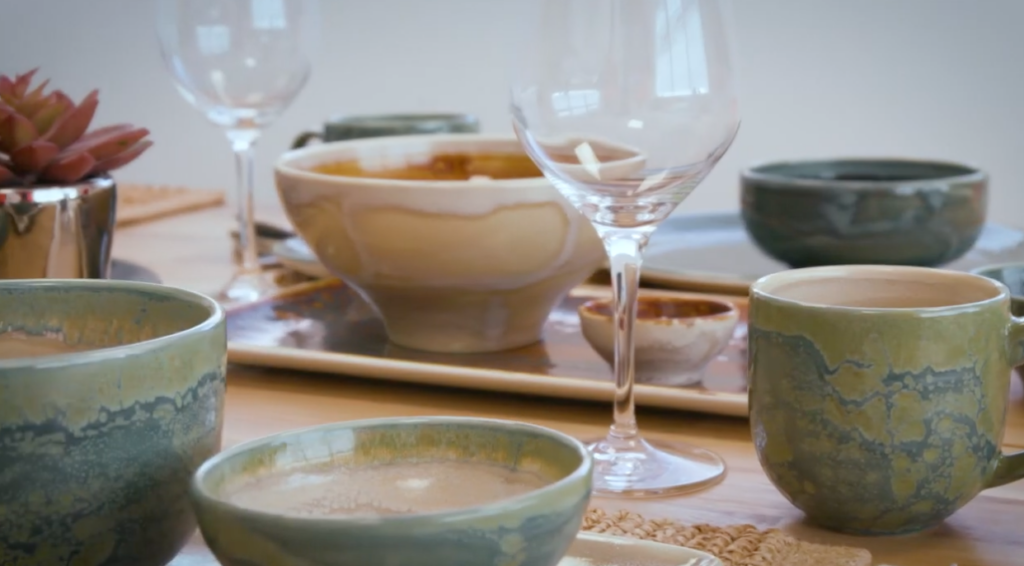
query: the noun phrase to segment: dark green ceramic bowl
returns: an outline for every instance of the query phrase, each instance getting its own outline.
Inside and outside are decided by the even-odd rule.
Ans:
[[[162,566],[170,561],[195,531],[196,522],[187,497],[190,478],[201,463],[219,450],[225,377],[226,336],[223,311],[214,301],[195,293],[148,283],[80,279],[76,280],[0,280],[0,434],[0,564],[7,566]],[[56,339],[80,351],[25,357],[27,348],[50,352]]]
[[[884,264],[934,267],[948,263],[964,255],[975,243],[985,223],[988,191],[988,175],[977,169],[956,163],[892,159],[846,159],[834,160],[779,162],[756,166],[741,172],[741,200],[742,216],[749,235],[759,248],[767,254],[793,267],[859,264]]]
[[[192,494],[203,537],[219,561],[226,566],[361,566],[382,565],[453,566],[509,565],[524,566],[556,566],[579,531],[591,494],[592,460],[585,446],[571,437],[543,427],[501,420],[449,417],[426,417],[365,420],[335,423],[263,438],[226,450],[203,465],[194,478]],[[325,474],[343,478],[347,470],[410,462],[461,462],[541,473],[550,483],[508,498],[484,499],[471,506],[407,514],[363,515],[339,514],[299,514],[247,504],[238,498],[239,487],[273,474],[297,482],[314,482]],[[433,489],[440,482],[426,471],[412,479]],[[487,490],[483,483],[503,481],[478,478],[464,489]],[[399,492],[398,483],[389,483],[388,495]]]

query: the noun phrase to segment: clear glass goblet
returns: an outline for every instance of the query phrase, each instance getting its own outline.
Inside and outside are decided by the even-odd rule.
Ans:
[[[699,185],[732,144],[740,124],[730,38],[729,7],[727,0],[544,0],[536,4],[521,41],[517,41],[511,92],[512,123],[526,152],[561,193],[593,224],[608,249],[615,305],[615,379],[614,422],[607,436],[590,445],[595,461],[594,491],[598,495],[653,496],[696,490],[712,485],[724,478],[725,464],[717,454],[691,445],[646,442],[639,432],[634,411],[634,327],[642,253],[652,232]]]
[[[258,258],[253,210],[254,192],[253,164],[255,144],[264,129],[283,113],[307,82],[311,72],[311,56],[319,25],[318,0],[158,0],[158,31],[163,59],[183,97],[226,133],[236,160],[236,203],[241,261],[232,278],[217,297],[224,303],[239,303],[257,300],[276,289],[273,280],[262,268]]]

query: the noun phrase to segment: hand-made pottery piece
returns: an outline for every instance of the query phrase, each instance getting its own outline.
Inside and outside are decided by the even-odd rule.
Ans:
[[[511,349],[537,342],[549,313],[568,292],[599,268],[606,254],[593,226],[548,183],[513,136],[453,134],[377,138],[322,144],[284,154],[276,166],[276,184],[283,206],[296,230],[330,272],[356,288],[381,315],[391,341],[405,347],[433,352],[474,353]]]
[[[478,133],[480,126],[478,118],[468,114],[385,114],[379,115],[345,116],[331,119],[324,124],[322,132],[305,132],[296,137],[292,145],[292,150],[306,146],[313,140],[324,142],[344,141],[353,139],[394,136],[429,134]]]
[[[189,480],[201,463],[219,450],[225,382],[226,333],[223,310],[214,301],[192,292],[145,283],[89,280],[13,280],[0,282],[0,494],[0,563],[13,566],[92,565],[161,566],[169,562],[192,535],[197,525],[188,500]]]
[[[881,264],[927,266],[943,265],[961,257],[975,244],[985,223],[988,192],[988,176],[978,169],[954,163],[892,159],[839,159],[833,160],[771,163],[747,169],[741,173],[742,215],[751,238],[766,253],[793,267],[854,264]]]
[[[983,490],[1024,478],[1024,453],[1002,455],[1000,448],[1005,426],[1011,368],[1024,359],[1024,322],[1010,315],[1010,294],[1002,284],[977,275],[918,267],[838,266],[794,270],[765,277],[753,285],[749,314],[750,420],[758,457],[773,484],[812,521],[832,530],[868,535],[909,533],[936,526]]]
[[[635,354],[634,359],[637,382],[670,386],[686,386],[701,382],[705,369],[728,345],[739,320],[739,311],[731,302],[706,298],[691,298],[645,295],[639,298],[634,329]],[[614,363],[614,308],[611,299],[595,299],[580,305],[578,312],[583,335],[590,345],[609,363]]]
[[[275,435],[233,447],[207,461],[196,474],[191,491],[204,540],[224,566],[275,566],[283,563],[310,566],[364,566],[372,564],[416,564],[422,566],[476,566],[480,564],[515,564],[521,566],[555,566],[576,537],[590,499],[592,460],[583,443],[556,431],[527,424],[477,418],[427,417],[342,422]]]
[[[1014,316],[1024,317],[1024,261],[1016,263],[1010,263],[984,266],[970,271],[972,273],[993,279],[1007,286],[1011,294],[1011,311]],[[1024,366],[1019,365],[1013,369],[1024,380]]]

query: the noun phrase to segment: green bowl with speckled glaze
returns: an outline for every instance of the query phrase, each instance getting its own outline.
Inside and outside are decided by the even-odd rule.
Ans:
[[[758,457],[771,482],[813,522],[832,530],[863,535],[905,534],[938,525],[984,490],[1024,478],[1024,452],[1005,456],[1000,449],[1006,421],[1011,369],[1024,359],[1024,320],[1010,314],[1010,291],[999,282],[973,274],[916,267],[872,266],[838,266],[793,270],[764,277],[752,286],[749,311],[750,421]]]
[[[355,566],[384,565],[405,566],[555,566],[563,556],[578,533],[590,499],[592,460],[583,443],[559,432],[529,424],[477,418],[427,417],[342,422],[266,437],[229,449],[205,463],[196,475],[191,492],[204,539],[219,561],[226,566]],[[381,515],[326,514],[298,515],[242,503],[234,495],[242,484],[275,475],[299,480],[312,474],[337,473],[343,478],[346,470],[419,462],[460,462],[542,473],[551,483],[524,493],[471,506],[425,512]]]
[[[188,500],[189,480],[200,464],[219,450],[225,382],[226,344],[224,313],[215,302],[199,294],[160,285],[104,280],[48,280],[0,280],[0,498],[0,564],[7,566],[160,566],[169,563],[195,531],[196,521]]]
[[[856,264],[880,264],[936,267],[955,261],[974,246],[984,226],[988,199],[988,176],[978,169],[956,163],[902,159],[837,159],[770,163],[749,168],[741,173],[741,212],[745,227],[753,242],[766,254],[793,267]]]

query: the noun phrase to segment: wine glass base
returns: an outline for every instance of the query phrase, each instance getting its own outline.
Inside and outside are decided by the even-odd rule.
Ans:
[[[254,302],[269,296],[277,291],[278,287],[272,274],[261,270],[249,272],[243,271],[237,272],[219,292],[216,298],[220,303],[227,305],[234,305]]]
[[[609,497],[659,497],[696,492],[715,485],[724,479],[726,472],[725,463],[716,453],[684,443],[649,442],[639,437],[627,440],[611,436],[589,444],[588,448],[594,459],[593,491],[595,495]]]

